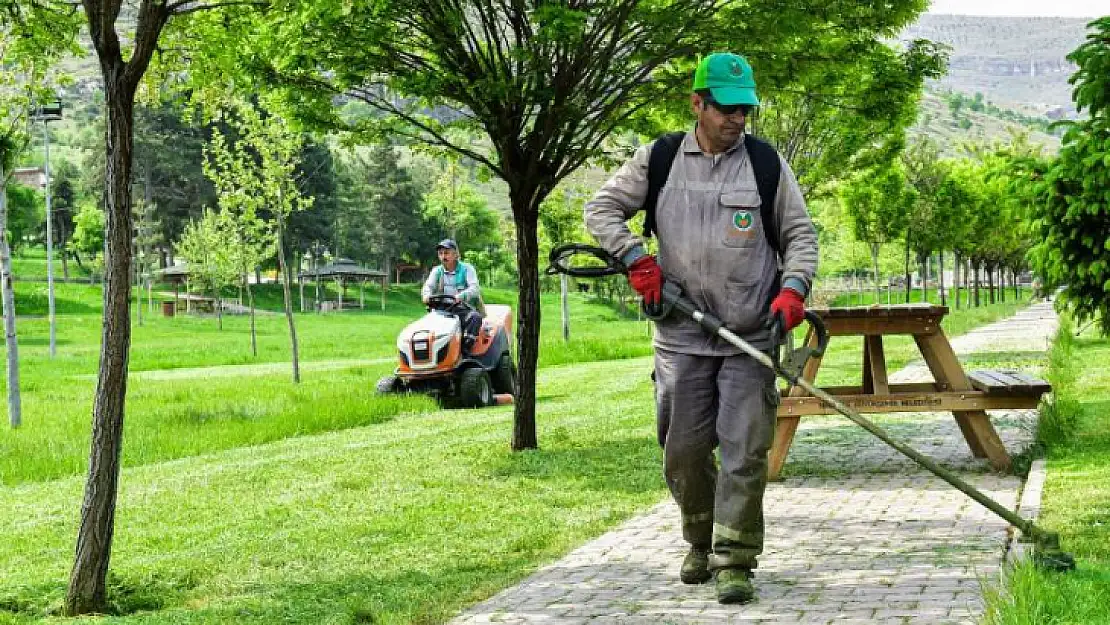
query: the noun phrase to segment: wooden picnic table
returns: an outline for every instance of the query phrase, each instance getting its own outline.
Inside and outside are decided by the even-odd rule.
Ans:
[[[949,311],[947,307],[928,304],[814,309],[826,324],[831,339],[847,336],[863,337],[862,379],[860,385],[822,388],[859,413],[926,412],[952,412],[964,438],[975,457],[986,458],[995,469],[1002,471],[1010,467],[1010,457],[985,411],[992,409],[1036,408],[1042,395],[1052,389],[1046,382],[1012,371],[974,371],[970,375],[965,372],[941,326],[941,320]],[[836,413],[796,385],[784,391],[769,463],[769,477],[775,479],[781,471],[802,416]],[[889,383],[883,341],[886,335],[911,335],[935,381],[914,383]],[[812,358],[805,367],[801,376],[813,383],[820,368],[821,358]],[[812,331],[806,337],[807,344],[816,344]]]

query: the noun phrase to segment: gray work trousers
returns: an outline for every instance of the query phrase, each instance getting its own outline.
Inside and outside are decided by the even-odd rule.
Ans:
[[[763,497],[767,479],[767,456],[772,442],[779,399],[773,372],[747,356],[702,356],[679,353],[655,348],[655,387],[657,407],[658,440],[664,451],[664,477],[682,513],[683,536],[693,547],[712,548],[710,568],[755,568],[764,543]],[[712,452],[719,446],[720,469]]]

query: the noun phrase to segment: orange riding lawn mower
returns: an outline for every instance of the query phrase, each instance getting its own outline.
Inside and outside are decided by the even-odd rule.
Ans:
[[[439,295],[428,298],[428,314],[404,328],[398,336],[399,363],[393,374],[380,379],[377,384],[377,393],[425,393],[435,397],[443,406],[473,408],[513,403],[515,369],[510,351],[512,322],[510,306],[501,305],[485,305],[485,315],[475,337],[464,336],[463,319],[475,311],[470,305],[450,295]]]

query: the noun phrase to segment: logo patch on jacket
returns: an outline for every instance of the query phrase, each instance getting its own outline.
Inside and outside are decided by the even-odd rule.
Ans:
[[[733,216],[733,224],[736,229],[741,232],[747,232],[751,230],[754,220],[751,212],[747,210],[737,210]]]

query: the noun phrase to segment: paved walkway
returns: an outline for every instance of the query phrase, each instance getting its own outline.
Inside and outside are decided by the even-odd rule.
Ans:
[[[758,601],[745,606],[721,606],[716,602],[713,585],[685,586],[676,577],[686,547],[681,539],[677,508],[669,500],[544,568],[518,586],[505,591],[461,614],[453,623],[663,624],[668,623],[972,623],[981,612],[981,581],[996,582],[1003,556],[1007,524],[930,474],[923,471],[840,416],[803,420],[786,469],[795,476],[769,486],[766,496],[767,544],[756,577]],[[946,466],[959,468],[966,479],[1005,505],[1014,507],[1022,483],[1016,477],[991,474],[983,461],[972,458],[951,416],[923,415],[881,416],[880,422]],[[1037,304],[1012,317],[953,340],[956,351],[1044,351],[1055,331],[1056,319],[1050,304]],[[1032,411],[992,412],[993,420],[1012,454],[1031,440]],[[929,379],[926,369],[912,366],[896,374],[900,380]]]

